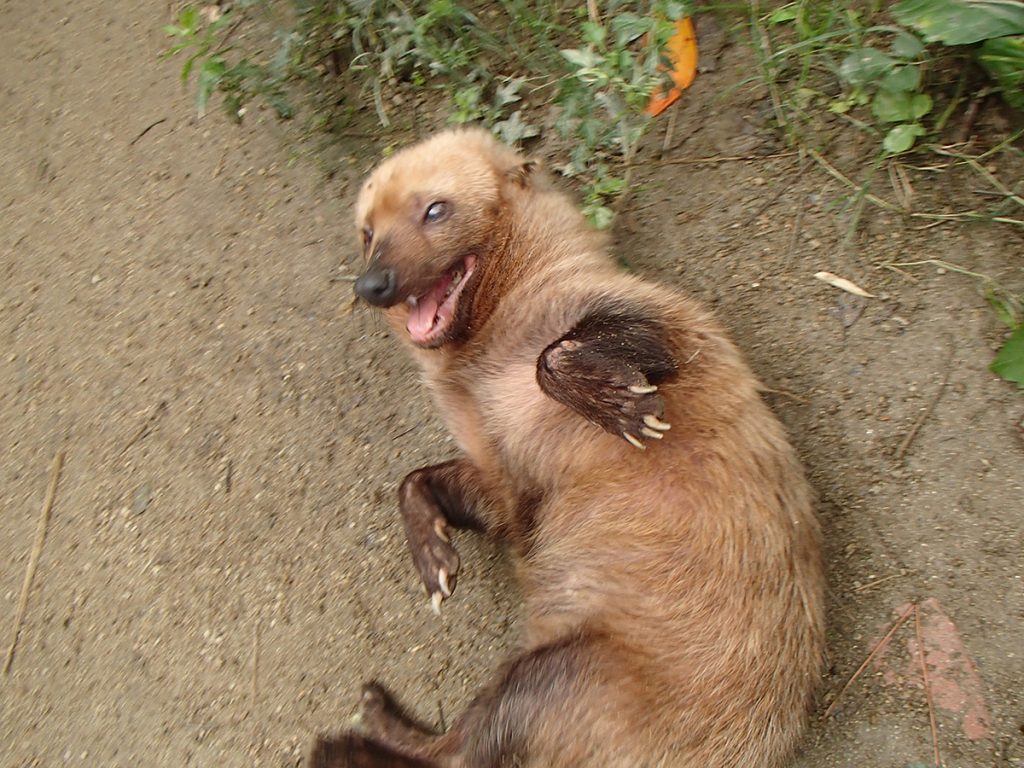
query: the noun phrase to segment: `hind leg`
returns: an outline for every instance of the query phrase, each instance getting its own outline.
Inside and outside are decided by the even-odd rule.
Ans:
[[[324,768],[363,768],[415,766],[418,759],[424,766],[457,766],[461,768],[502,768],[530,764],[587,765],[593,743],[589,736],[575,737],[571,734],[594,731],[593,713],[594,697],[586,694],[594,691],[600,640],[579,633],[525,653],[507,662],[494,682],[479,694],[449,732],[438,736],[412,721],[379,686],[368,686],[369,697],[364,697],[363,722],[366,738],[350,734],[318,742],[316,754],[334,744],[343,744],[348,760],[323,763]]]
[[[595,711],[606,711],[600,704],[606,693],[600,691],[603,665],[607,650],[601,637],[579,632],[517,656],[507,663],[494,683],[478,695],[447,736],[450,740],[444,747],[455,757],[453,764],[467,768],[500,768],[523,765],[598,765],[589,757],[594,745],[589,733],[595,725]]]
[[[393,750],[387,746],[353,733],[346,733],[339,736],[318,739],[310,757],[309,764],[310,768],[435,768],[437,764]]]

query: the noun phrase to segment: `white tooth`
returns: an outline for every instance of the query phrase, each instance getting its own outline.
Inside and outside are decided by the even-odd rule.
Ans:
[[[415,308],[418,303],[418,298],[414,296],[410,296],[406,299],[409,306]]]

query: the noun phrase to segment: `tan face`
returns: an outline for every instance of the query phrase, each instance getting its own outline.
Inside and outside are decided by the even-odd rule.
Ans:
[[[507,170],[524,160],[482,130],[447,131],[397,154],[382,163],[364,184],[357,203],[356,220],[367,266],[355,287],[356,293],[371,304],[385,308],[397,323],[402,321],[414,345],[429,348],[438,347],[458,336],[466,326],[473,291],[485,262],[501,204],[501,186],[507,182]]]

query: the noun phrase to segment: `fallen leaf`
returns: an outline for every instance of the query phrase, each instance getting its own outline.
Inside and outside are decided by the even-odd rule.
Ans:
[[[860,297],[869,298],[874,298],[874,294],[869,293],[854,283],[846,279],[829,272],[822,271],[822,272],[815,273],[814,277],[835,287]]]
[[[671,77],[675,85],[666,95],[660,88],[652,94],[646,112],[652,116],[657,116],[678,99],[682,91],[691,85],[697,73],[698,49],[694,27],[690,17],[685,17],[676,23],[676,32],[668,41],[666,47],[667,57],[672,64]]]

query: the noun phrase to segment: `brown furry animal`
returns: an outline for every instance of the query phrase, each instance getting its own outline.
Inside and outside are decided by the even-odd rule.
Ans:
[[[410,766],[580,768],[765,768],[781,764],[799,738],[823,660],[823,567],[811,495],[783,429],[761,401],[758,383],[710,314],[687,298],[617,270],[601,236],[589,228],[568,198],[551,188],[533,164],[479,130],[446,131],[383,162],[363,186],[356,211],[368,267],[355,286],[359,296],[384,309],[396,333],[410,346],[463,457],[411,473],[400,486],[400,508],[414,564],[436,607],[454,590],[459,561],[446,532],[449,527],[476,529],[510,544],[524,588],[528,620],[519,650],[447,733],[435,734],[415,723],[375,683],[363,691],[363,731],[319,739],[311,756],[314,766]]]

